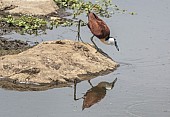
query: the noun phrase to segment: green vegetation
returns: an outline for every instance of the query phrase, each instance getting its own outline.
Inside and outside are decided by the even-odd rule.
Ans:
[[[31,34],[37,33],[37,29],[38,30],[46,28],[47,22],[46,20],[38,18],[32,16],[28,16],[24,15],[20,17],[14,17],[10,15],[6,16],[8,17],[0,17],[0,22],[6,23],[6,25],[4,26],[12,27],[16,28],[16,31],[22,33],[22,34],[26,33]]]
[[[98,14],[103,17],[110,17],[114,12],[115,11],[119,10],[117,6],[118,5],[113,5],[112,0],[97,0],[95,1],[97,2],[93,3],[90,1],[85,2],[84,0],[54,0],[59,7],[61,8],[73,10],[73,18],[77,17],[79,15],[84,12],[86,12],[87,13],[90,9],[90,11],[94,11],[97,15]],[[124,10],[121,11],[123,12],[126,10],[122,11]]]
[[[32,34],[38,35],[42,33],[45,33],[45,30],[48,29],[53,29],[54,25],[56,27],[60,26],[64,27],[68,26],[77,25],[78,22],[74,21],[70,19],[61,18],[57,18],[54,20],[49,21],[48,19],[44,19],[32,16],[25,16],[27,15],[21,16],[22,17],[7,15],[9,16],[4,17],[0,17],[0,27],[3,29],[8,29],[13,30],[18,33],[23,34],[25,34],[26,33],[31,35]],[[82,26],[87,24],[83,23],[82,22]]]
[[[54,0],[59,7],[59,8],[67,10],[70,10],[68,11],[73,13],[72,14],[73,19],[55,18],[55,20],[44,19],[32,16],[25,16],[27,15],[19,16],[13,16],[9,15],[5,17],[1,17],[0,15],[0,25],[3,29],[4,27],[8,28],[11,28],[12,26],[12,30],[16,30],[15,31],[20,33],[23,34],[27,33],[28,34],[35,34],[37,35],[45,32],[45,29],[53,29],[54,25],[55,27],[62,26],[67,26],[78,25],[78,23],[77,18],[75,21],[75,18],[83,13],[87,14],[87,13],[89,10],[94,12],[102,17],[111,17],[112,14],[118,11],[123,13],[127,11],[125,10],[121,10],[115,5],[113,5],[112,0],[97,0],[94,2],[89,1],[85,2],[85,0]],[[81,26],[85,26],[86,24],[86,23],[82,21]]]

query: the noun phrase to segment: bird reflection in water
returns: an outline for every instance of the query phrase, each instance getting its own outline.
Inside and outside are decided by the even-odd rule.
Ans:
[[[114,85],[117,80],[117,77],[113,82],[109,83],[110,82],[100,82],[97,86],[93,86],[91,82],[90,81],[89,79],[88,81],[92,87],[92,88],[88,90],[84,96],[80,98],[76,98],[76,88],[77,82],[75,79],[74,86],[74,100],[76,100],[83,99],[83,103],[82,110],[86,109],[84,108],[88,108],[90,107],[96,103],[100,101],[104,98],[106,94],[106,90],[110,90],[113,89]]]

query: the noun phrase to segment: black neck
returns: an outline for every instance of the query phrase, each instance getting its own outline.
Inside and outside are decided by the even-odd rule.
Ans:
[[[105,38],[105,41],[109,40],[110,36],[109,36]]]

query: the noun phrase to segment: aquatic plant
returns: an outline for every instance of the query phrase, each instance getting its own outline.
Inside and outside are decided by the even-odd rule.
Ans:
[[[94,2],[82,0],[54,0],[59,7],[60,8],[68,10],[69,8],[69,12],[72,12],[73,19],[59,18],[55,18],[55,20],[43,19],[38,17],[32,16],[22,15],[24,16],[13,16],[9,15],[5,17],[0,17],[0,26],[4,29],[4,27],[11,28],[17,32],[21,33],[22,34],[28,33],[29,34],[36,34],[36,35],[44,33],[46,29],[53,29],[54,25],[56,27],[60,26],[65,27],[67,26],[78,25],[78,20],[74,18],[83,13],[87,14],[87,13],[89,10],[94,12],[99,15],[103,17],[111,17],[112,14],[118,11],[123,13],[127,11],[125,10],[120,10],[116,4],[115,6],[112,2],[112,0],[97,0]],[[81,26],[85,26],[87,23],[83,21],[81,22]],[[2,23],[3,25],[2,27],[1,25]]]
[[[85,12],[87,13],[90,9],[90,11],[94,11],[97,14],[103,17],[110,17],[115,11],[120,10],[117,5],[113,5],[112,0],[96,0],[94,3],[90,1],[86,1],[86,2],[83,0],[54,0],[59,7],[60,8],[69,9],[73,11],[73,18],[75,18],[82,13]],[[125,12],[125,10],[122,10],[122,12]]]
[[[0,25],[2,29],[13,30],[18,33],[23,34],[27,33],[28,34],[33,34],[38,35],[44,33],[45,33],[46,28],[47,29],[53,29],[54,26],[58,27],[59,26],[65,27],[67,26],[71,26],[75,24],[76,26],[77,22],[70,19],[62,18],[57,18],[54,20],[49,21],[48,19],[44,19],[32,16],[30,16],[24,15],[20,17],[16,16],[8,15],[5,17],[0,17]]]
[[[1,22],[7,23],[5,24],[9,27],[13,27],[19,30],[19,32],[23,33],[27,33],[31,34],[36,32],[37,30],[41,30],[45,28],[46,28],[47,22],[46,20],[31,16],[28,16],[24,15],[20,17],[15,17],[11,15],[6,16],[8,17],[0,17],[0,22],[3,23]]]

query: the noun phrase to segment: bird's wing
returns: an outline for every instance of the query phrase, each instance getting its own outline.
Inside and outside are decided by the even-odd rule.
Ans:
[[[104,88],[96,87],[91,88],[93,89],[88,90],[84,96],[84,99],[82,109],[91,107],[91,106],[100,101],[104,98],[106,94],[106,90]]]
[[[98,17],[98,16],[91,12],[88,14],[88,26],[91,31],[94,35],[100,39],[103,38],[105,38],[110,35],[110,30],[104,21]]]
[[[110,30],[106,23],[105,22],[101,20],[102,21],[99,20],[97,21],[99,25],[101,28],[101,34],[102,32],[101,38],[105,38],[110,35]]]
[[[91,21],[93,22],[89,21],[88,26],[91,31],[94,35],[100,39],[103,38],[105,38],[110,35],[110,30],[106,24],[105,22],[99,20],[95,21]]]

